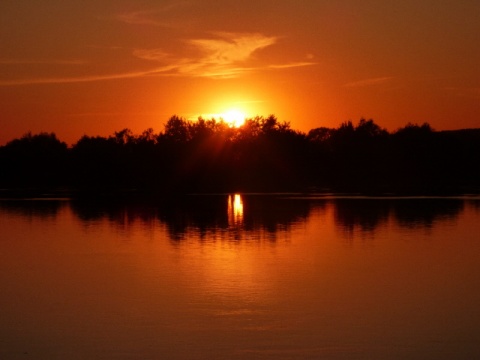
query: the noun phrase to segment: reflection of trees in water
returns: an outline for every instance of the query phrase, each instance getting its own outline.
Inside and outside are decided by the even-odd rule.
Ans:
[[[26,217],[54,218],[55,218],[62,207],[66,206],[67,202],[59,200],[31,199],[33,200],[25,199],[23,200],[18,199],[14,200],[0,200],[0,209],[7,211],[10,213],[15,214]]]
[[[122,229],[127,228],[135,223],[140,222],[145,225],[151,224],[155,221],[156,209],[153,205],[143,202],[124,201],[112,199],[108,200],[103,199],[94,201],[90,199],[86,200],[72,200],[71,207],[76,216],[85,224],[88,224],[89,222],[105,220],[117,227]]]
[[[304,221],[309,217],[311,204],[309,201],[301,201],[264,195],[242,195],[242,217],[237,216],[236,221],[232,222],[229,213],[229,203],[233,198],[228,195],[199,195],[157,199],[153,201],[121,201],[117,200],[99,201],[72,201],[72,208],[78,217],[84,221],[106,219],[115,224],[122,227],[138,221],[148,224],[157,221],[165,224],[169,235],[172,240],[182,240],[194,235],[202,240],[207,238],[212,239],[217,238],[234,239],[252,239],[267,238],[274,241],[278,231],[288,232],[293,224]]]
[[[233,224],[229,215],[228,207],[229,201],[228,196],[208,197],[198,196],[194,202],[190,198],[179,207],[174,210],[170,209],[159,213],[159,217],[167,226],[171,239],[182,240],[194,233],[198,235],[200,239],[210,239],[249,240],[266,239],[274,241],[278,232],[289,232],[293,224],[306,220],[310,212],[310,204],[304,201],[300,202],[284,200],[274,196],[250,195],[242,197],[242,217],[237,217]]]
[[[336,225],[341,227],[349,233],[358,228],[362,231],[369,232],[374,231],[379,225],[387,220],[389,215],[389,203],[384,201],[371,199],[339,199],[334,201],[334,220]]]
[[[264,196],[245,197],[244,229],[248,231],[253,231],[256,229],[261,228],[271,233],[275,233],[279,230],[285,231],[289,231],[293,224],[304,221],[308,218],[312,204],[308,201],[302,201],[285,198]]]
[[[480,198],[476,198],[478,199],[471,199],[467,201],[468,204],[473,207],[476,211],[480,211]]]
[[[225,198],[222,196],[208,198],[191,196],[193,197],[163,198],[154,200],[136,199],[128,199],[76,200],[72,201],[72,208],[76,215],[83,221],[92,221],[105,219],[118,226],[124,227],[137,222],[148,224],[158,221],[165,224],[169,232],[173,235],[180,233],[184,233],[192,224],[196,224],[198,231],[202,232],[209,227],[213,227],[224,228],[228,227]]]
[[[401,226],[406,227],[431,227],[438,221],[456,218],[464,209],[464,201],[459,199],[438,199],[432,198],[430,199],[409,199],[401,201],[397,201],[394,209],[394,215]]]
[[[227,213],[228,200],[227,195],[221,195],[217,196],[197,196],[181,197],[178,201],[170,200],[161,204],[158,210],[157,218],[166,225],[169,235],[172,240],[181,240],[186,238],[192,232],[198,235],[202,239],[208,236],[211,231],[220,231],[228,229],[228,211]]]
[[[164,224],[169,236],[173,240],[181,240],[192,237],[204,240],[227,239],[231,240],[250,239],[262,239],[275,240],[279,232],[288,233],[295,225],[306,221],[316,209],[333,206],[334,222],[336,226],[350,233],[359,230],[363,232],[373,232],[380,226],[393,219],[400,227],[433,227],[436,222],[448,219],[455,219],[464,209],[465,201],[461,199],[430,198],[378,199],[359,199],[353,198],[313,201],[307,197],[301,199],[292,197],[263,195],[241,195],[242,214],[237,213],[233,223],[229,206],[229,195],[199,195],[154,199],[117,199],[119,198],[73,200],[69,203],[73,211],[84,224],[93,221],[105,220],[118,227],[124,229],[139,222],[146,228],[153,226],[157,223]],[[0,210],[28,217],[55,217],[62,208],[68,204],[64,201],[46,200],[1,200]],[[480,212],[480,201],[473,200],[468,202]],[[230,194],[230,205],[235,198]]]
[[[434,198],[413,198],[381,199],[338,199],[334,200],[334,212],[335,224],[350,232],[359,229],[363,232],[372,232],[381,225],[385,223],[392,217],[401,227],[432,227],[436,222],[447,219],[455,219],[464,208],[464,201],[460,199]]]

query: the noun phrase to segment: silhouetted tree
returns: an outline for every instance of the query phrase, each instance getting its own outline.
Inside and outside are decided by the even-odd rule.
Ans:
[[[191,139],[189,128],[189,124],[188,121],[176,115],[174,115],[169,119],[165,125],[164,136],[167,139],[171,141],[181,143],[185,143]]]
[[[312,129],[308,132],[307,136],[308,140],[314,142],[319,143],[323,143],[330,139],[334,130],[330,128],[324,127],[320,127],[318,128]]]
[[[5,185],[14,187],[23,186],[27,186],[33,183],[37,186],[56,186],[63,185],[66,180],[66,174],[65,169],[67,157],[67,145],[59,140],[54,133],[48,133],[44,132],[33,135],[29,132],[19,139],[15,139],[6,144],[3,150],[0,180]]]
[[[384,129],[383,129],[378,125],[371,119],[369,120],[361,119],[358,124],[355,128],[355,133],[359,138],[368,139],[372,139],[382,137],[386,137],[389,133]]]
[[[218,192],[241,191],[301,191],[312,188],[345,191],[414,193],[469,191],[480,191],[480,129],[436,132],[427,124],[419,125],[409,123],[391,134],[371,120],[361,119],[356,126],[350,120],[335,128],[320,127],[305,133],[293,130],[288,122],[281,122],[273,115],[247,119],[244,125],[238,128],[230,126],[222,120],[200,118],[194,122],[175,115],[166,122],[164,131],[157,134],[150,127],[138,136],[126,127],[108,137],[92,137],[85,135],[70,149],[52,133],[27,134],[0,147],[0,185],[4,187],[52,187],[65,186],[91,191],[144,190],[150,192]]]

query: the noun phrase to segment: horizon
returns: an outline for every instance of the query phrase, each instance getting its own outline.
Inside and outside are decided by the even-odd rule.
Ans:
[[[199,116],[195,119],[188,118],[176,115],[169,116],[169,119],[162,124],[163,129],[146,128],[139,131],[133,131],[131,128],[115,129],[110,133],[106,134],[90,134],[84,133],[73,141],[69,142],[62,138],[54,131],[40,131],[36,132],[28,131],[17,137],[8,140],[3,143],[0,143],[0,147],[5,146],[15,140],[19,140],[28,136],[49,135],[54,135],[59,141],[63,142],[69,147],[73,147],[84,137],[93,138],[98,137],[106,139],[116,135],[117,132],[121,132],[128,129],[134,137],[141,136],[145,131],[150,131],[157,136],[165,133],[165,128],[169,120],[176,117],[188,123],[196,123],[201,119],[205,121],[213,120],[218,124],[224,124],[230,128],[241,130],[248,121],[255,121],[272,117],[275,119],[278,124],[287,124],[290,130],[307,136],[310,131],[321,128],[325,128],[333,130],[337,130],[344,124],[350,123],[356,128],[363,121],[373,122],[374,125],[385,131],[390,135],[394,134],[399,130],[403,129],[409,126],[419,127],[426,125],[434,132],[476,130],[480,130],[480,126],[468,128],[446,129],[447,130],[433,128],[430,123],[426,122],[420,124],[416,123],[407,122],[401,126],[391,130],[379,124],[373,119],[362,118],[355,122],[350,120],[344,121],[339,123],[335,126],[330,127],[322,126],[316,128],[308,129],[306,131],[294,128],[290,123],[279,119],[273,114],[266,116],[261,116],[257,115],[252,117],[244,117],[240,122],[238,118],[226,118],[213,116],[207,117]],[[205,114],[208,115],[217,115],[215,114]]]

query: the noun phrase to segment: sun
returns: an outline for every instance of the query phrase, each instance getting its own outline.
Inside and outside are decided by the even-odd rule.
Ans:
[[[221,118],[232,127],[238,127],[242,126],[245,122],[246,117],[245,113],[241,111],[236,109],[232,109],[221,114],[220,115]]]

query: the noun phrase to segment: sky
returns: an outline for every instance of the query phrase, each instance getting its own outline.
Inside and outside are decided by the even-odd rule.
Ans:
[[[358,122],[362,118],[371,119],[391,132],[410,123],[428,123],[436,130],[480,127],[480,0],[241,0],[41,0],[2,0],[0,8],[0,145],[29,132],[54,132],[63,141],[73,144],[84,135],[107,136],[126,127],[139,134],[149,127],[161,132],[170,117],[175,114],[190,119],[220,115],[235,109],[249,117],[274,115],[281,121],[289,122],[294,129],[306,132],[320,126],[335,127],[346,121]]]

